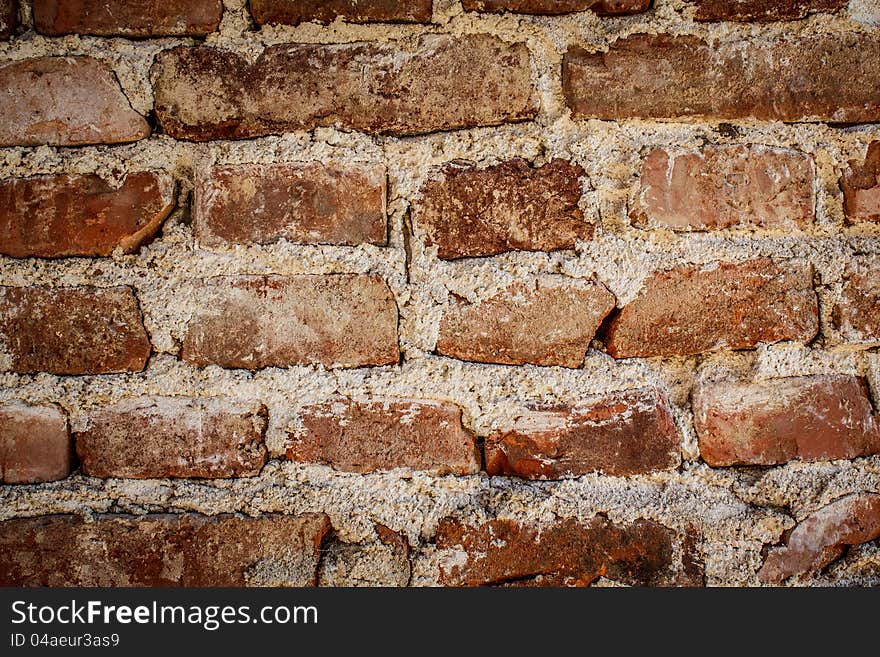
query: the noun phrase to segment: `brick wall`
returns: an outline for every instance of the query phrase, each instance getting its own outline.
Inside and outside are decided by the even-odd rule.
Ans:
[[[333,2],[213,0],[124,3],[119,0],[0,0],[0,584],[641,585],[880,584],[880,356],[880,6],[870,0],[715,0]]]

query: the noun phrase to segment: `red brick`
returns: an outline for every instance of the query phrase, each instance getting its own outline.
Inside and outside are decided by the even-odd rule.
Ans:
[[[182,358],[195,366],[218,365],[229,368],[256,369],[320,363],[327,367],[354,367],[395,364],[399,362],[397,335],[398,312],[394,297],[384,280],[374,275],[339,274],[341,275],[257,276],[222,277],[210,280],[203,308],[189,325],[182,349]]]
[[[794,377],[756,383],[722,383],[700,386],[694,394],[694,414],[701,455],[705,462],[713,466],[750,465],[775,465],[798,459],[809,461],[853,458],[880,452],[880,427],[874,414],[866,382],[860,377],[836,375]]]
[[[573,249],[577,240],[589,240],[593,234],[593,223],[586,220],[578,204],[582,194],[581,179],[586,175],[581,167],[562,160],[556,160],[534,169],[524,160],[517,158],[497,165],[481,169],[468,165],[450,164],[443,168],[440,179],[428,181],[421,189],[422,198],[414,204],[413,217],[418,233],[424,233],[426,246],[438,246],[438,257],[445,259],[494,255],[513,250],[551,251],[563,249]]]
[[[89,522],[71,514],[7,520],[0,523],[0,586],[34,587],[59,586],[239,587],[244,586],[315,586],[322,542],[331,530],[328,516],[316,514],[293,516],[267,514],[257,518],[223,515],[216,516],[156,514],[142,516],[100,515]]]
[[[218,29],[223,9],[222,0],[139,0],[135,2],[128,0],[33,0],[33,13],[35,29],[38,33],[53,36],[72,34],[82,34],[104,36],[148,37],[163,36],[204,36]]]
[[[170,477],[213,478],[246,477],[258,475],[267,459],[267,450],[263,440],[267,421],[267,410],[260,404],[239,402],[221,398],[201,399],[162,397],[145,397],[125,400],[90,413],[87,428],[75,434],[77,454],[84,474],[102,478],[116,477],[141,479]]]
[[[8,39],[14,32],[18,22],[18,0],[0,0],[0,39]]]
[[[615,306],[615,298],[601,283],[562,276],[544,275],[529,283],[516,283],[490,299],[473,304],[452,300],[442,317],[436,347],[437,353],[467,361],[509,364],[557,365],[575,368],[579,367],[601,322]]]
[[[408,135],[479,126],[490,126],[533,118],[537,111],[532,89],[529,53],[524,43],[510,44],[489,35],[424,35],[412,47],[393,43],[287,44],[267,47],[254,65],[235,53],[209,48],[176,48],[158,53],[153,69],[156,114],[165,132],[174,138],[202,141],[220,138],[237,139],[329,126],[375,134]]]
[[[442,401],[385,399],[358,401],[340,398],[302,408],[300,416],[303,428],[290,434],[287,458],[294,461],[328,464],[339,470],[363,473],[400,468],[423,470],[442,475],[448,474],[467,475],[479,472],[481,459],[474,434],[462,426],[462,411],[454,404]]]
[[[194,195],[193,220],[197,239],[203,246],[218,246],[229,244],[267,244],[283,239],[296,243],[346,245],[369,244],[383,245],[387,243],[386,194],[386,171],[382,166],[365,167],[314,163],[299,165],[283,164],[261,165],[253,164],[214,167],[203,172],[197,179]]]
[[[112,288],[79,287],[57,288],[39,286],[23,287],[0,286],[0,371],[11,371],[20,373],[45,372],[62,375],[101,374],[143,370],[151,351],[151,346],[133,290],[125,285]]]
[[[0,181],[0,253],[16,257],[108,256],[118,247],[127,253],[136,252],[142,244],[152,239],[174,207],[174,182],[169,176],[148,172],[128,174],[120,186],[113,185],[96,175],[68,175],[44,176]]]
[[[815,35],[743,42],[740,38],[713,45],[693,36],[650,35],[638,34],[614,41],[608,52],[591,52],[579,47],[571,48],[564,57],[563,78],[564,96],[575,118],[621,119],[626,118],[686,119],[717,121],[743,119],[795,122],[824,121],[839,123],[880,122],[880,34],[851,34]]]
[[[72,449],[66,415],[63,410],[53,404],[32,405],[19,402],[10,402],[0,405],[0,483],[11,484],[24,484],[54,481],[67,477],[71,471]]]
[[[843,339],[853,342],[868,343],[880,340],[880,264],[875,256],[850,257],[843,275],[843,282],[840,297],[833,307],[831,315],[832,325]]]
[[[0,68],[0,105],[4,106],[0,118],[0,147],[41,145],[70,146],[93,144],[110,144],[136,141],[150,136],[150,127],[142,116],[133,110],[110,69],[104,64],[89,57],[42,57],[10,63]]]
[[[880,495],[872,493],[861,493],[844,496],[823,507],[800,522],[791,532],[784,546],[773,549],[769,554],[758,574],[761,582],[779,584],[789,577],[805,574],[816,574],[843,555],[848,546],[857,545],[880,538]]]
[[[591,10],[600,15],[613,15],[643,13],[649,9],[652,0],[498,0],[462,0],[462,4],[465,11],[472,11],[497,13],[506,12],[541,15],[558,15]]]
[[[500,427],[485,439],[486,470],[489,475],[511,475],[529,479],[558,479],[581,476],[593,472],[622,476],[672,469],[679,464],[681,439],[665,395],[649,388],[611,394],[575,406],[533,411],[516,418],[510,425]]]
[[[841,187],[844,194],[844,206],[847,223],[852,224],[862,222],[880,222],[880,141],[874,141],[869,146],[863,163],[851,159],[849,168],[841,179]]]
[[[649,276],[638,296],[628,304],[611,320],[606,341],[608,352],[616,358],[689,355],[725,349],[751,349],[761,342],[771,343],[786,340],[809,343],[818,333],[818,301],[812,286],[812,268],[802,262],[782,266],[763,258],[740,263],[716,263],[700,266],[681,266]]]
[[[809,14],[821,12],[833,13],[847,7],[849,0],[689,0],[697,5],[695,17],[696,21],[730,21],[763,22],[801,19]]]
[[[678,231],[693,230],[707,230],[741,226],[767,228],[805,227],[813,222],[815,211],[814,187],[815,167],[812,157],[795,151],[754,146],[710,146],[699,152],[676,153],[661,149],[652,150],[645,159],[641,175],[641,190],[637,205],[632,215],[635,224],[642,227],[660,227]]]
[[[560,519],[546,526],[522,524],[514,520],[496,519],[475,527],[452,520],[441,521],[436,540],[438,549],[453,551],[447,560],[441,557],[440,579],[443,584],[455,586],[505,585],[524,586],[588,586],[600,577],[635,585],[668,585],[675,575],[673,534],[670,530],[652,521],[641,519],[626,525],[616,525],[603,516],[596,516],[584,523],[574,519]]]
[[[432,0],[410,0],[406,2],[393,0],[250,0],[249,5],[255,22],[260,25],[269,24],[297,25],[303,22],[313,21],[326,24],[338,19],[356,23],[383,22],[430,22],[432,17]]]

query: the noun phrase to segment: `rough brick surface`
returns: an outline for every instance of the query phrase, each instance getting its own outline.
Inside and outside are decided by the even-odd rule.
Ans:
[[[615,298],[601,283],[561,276],[544,275],[531,282],[515,283],[492,298],[473,304],[452,300],[441,320],[436,347],[437,353],[462,360],[506,364],[558,365],[575,368],[581,364],[598,327],[615,305]]]
[[[307,514],[296,516],[269,514],[256,518],[222,515],[214,516],[157,514],[142,516],[101,515],[88,522],[77,516],[63,515],[8,520],[0,523],[0,586],[38,587],[43,586],[315,586],[321,543],[331,530],[329,520],[325,515]]]
[[[139,0],[135,2],[128,0],[33,0],[33,15],[35,28],[38,33],[53,36],[72,34],[84,34],[106,36],[148,37],[157,36],[203,36],[215,31],[219,25],[223,9],[222,0]]]
[[[110,144],[136,141],[150,136],[150,128],[145,119],[131,108],[112,72],[105,64],[89,57],[42,57],[10,63],[0,68],[0,104],[3,108],[0,118],[0,147],[41,145],[72,146],[90,144]]]
[[[431,35],[421,37],[411,49],[392,44],[358,43],[333,45],[301,44],[270,46],[252,66],[237,54],[206,48],[175,48],[158,54],[153,70],[157,117],[166,133],[178,139],[205,140],[220,138],[238,139],[330,125],[375,134],[407,135],[477,126],[487,126],[528,119],[536,114],[530,80],[529,54],[524,44],[509,44],[487,34],[458,37]],[[213,103],[204,103],[205,96],[212,97]]]
[[[867,34],[817,35],[745,43],[740,39],[712,46],[697,37],[637,34],[613,42],[608,52],[590,52],[575,46],[564,57],[563,83],[565,98],[575,118],[621,119],[626,118],[684,118],[714,120],[745,119],[792,121],[875,122],[880,121],[880,36]]]
[[[844,340],[855,342],[872,342],[880,340],[880,263],[874,255],[850,258],[843,275],[843,283],[840,297],[833,307],[831,315],[832,324]]]
[[[735,21],[758,22],[801,19],[811,13],[826,12],[833,13],[847,7],[848,0],[690,0],[697,5],[695,19],[699,21]]]
[[[710,466],[753,465],[774,465],[797,459],[808,461],[852,458],[880,452],[880,427],[874,414],[866,382],[857,376],[825,375],[786,378],[757,383],[720,383],[702,386],[694,393],[694,414],[701,456]]]
[[[556,15],[591,10],[600,15],[632,14],[644,12],[650,7],[651,0],[510,0],[462,0],[462,6],[467,11],[490,12],[498,13],[507,11],[517,13],[543,15]]]
[[[844,554],[848,546],[856,545],[880,538],[880,494],[864,493],[844,496],[823,507],[800,522],[791,532],[784,546],[771,550],[758,574],[762,582],[777,584],[792,576],[817,573]]]
[[[329,367],[353,367],[394,364],[399,362],[397,335],[398,314],[395,300],[386,283],[378,275],[350,275],[252,276],[226,277],[210,280],[204,306],[190,324],[182,348],[181,358],[197,366],[216,365],[229,368],[255,369],[319,363]]]
[[[588,586],[600,577],[634,585],[665,584],[673,579],[673,534],[668,529],[652,521],[642,520],[623,526],[615,525],[603,516],[597,516],[585,523],[572,519],[559,520],[546,527],[524,525],[513,520],[495,519],[476,527],[449,520],[441,522],[436,539],[438,549],[453,550],[453,556],[440,566],[440,579],[444,584],[457,586],[500,585],[543,586]]]
[[[151,346],[134,293],[130,287],[98,288],[91,287],[53,288],[40,286],[22,287],[0,287],[0,371],[27,372],[46,372],[65,375],[98,374],[142,370],[150,354]]]
[[[525,160],[516,159],[483,169],[452,164],[444,168],[439,179],[429,181],[422,188],[422,198],[416,205],[414,211],[415,228],[424,233],[427,246],[437,246],[439,258],[446,259],[493,255],[512,250],[550,251],[573,248],[577,240],[587,240],[593,236],[593,223],[585,218],[578,204],[582,194],[581,179],[586,175],[581,167],[562,160],[555,160],[543,166],[532,168]]]
[[[267,450],[263,441],[267,420],[267,410],[259,402],[245,403],[223,398],[199,399],[164,397],[148,397],[123,400],[89,414],[87,428],[75,434],[77,454],[84,474],[96,477],[152,478],[175,477],[216,478],[257,476],[267,460]]]
[[[880,222],[880,141],[875,141],[870,144],[864,162],[851,161],[849,169],[845,172],[840,184],[844,194],[844,206],[847,223],[870,222]]]
[[[814,185],[815,181],[815,166],[811,156],[790,150],[759,147],[723,146],[706,148],[698,153],[655,149],[648,154],[642,168],[638,204],[632,214],[635,225],[646,227],[658,227],[676,230],[707,230],[731,227],[789,228],[804,227],[813,222],[815,211]]]
[[[300,165],[279,164],[265,165],[252,164],[214,167],[203,172],[197,179],[194,195],[193,223],[197,239],[203,246],[218,246],[229,244],[265,244],[284,239],[297,243],[344,245],[370,244],[383,245],[387,243],[386,194],[386,171],[382,166],[365,167],[316,163]]]
[[[486,471],[491,475],[512,475],[529,479],[558,479],[599,472],[611,475],[632,475],[673,468],[679,464],[681,439],[665,395],[649,388],[608,395],[577,406],[533,411],[516,418],[511,425],[498,428],[485,439]]]
[[[148,172],[129,174],[121,185],[115,186],[96,175],[57,175],[0,181],[0,253],[17,257],[107,256],[117,247],[128,253],[134,252],[144,243],[152,239],[174,207],[174,182],[169,176]]]
[[[249,6],[256,24],[278,24],[297,25],[303,22],[313,21],[321,23],[330,23],[337,19],[358,23],[381,22],[430,22],[432,15],[432,0],[410,0],[403,2],[396,0],[249,0]]]
[[[19,402],[8,402],[0,405],[0,483],[11,484],[28,484],[55,481],[69,476],[72,464],[72,449],[66,414],[58,406],[51,404],[32,405]]]
[[[18,13],[18,4],[17,0],[0,0],[0,39],[7,39],[12,35],[17,25]]]
[[[480,470],[480,456],[473,433],[463,427],[461,409],[453,403],[421,400],[374,400],[358,402],[342,398],[303,408],[300,414],[302,428],[291,434],[286,458],[294,461],[324,463],[344,471],[365,472],[406,468],[429,471],[438,474],[474,474]]]
[[[616,358],[687,355],[724,349],[746,349],[755,347],[759,342],[797,341],[807,343],[814,338],[818,330],[818,301],[812,286],[812,267],[803,263],[776,264],[768,259],[758,259],[740,263],[715,263],[703,266],[683,266],[649,275],[638,296],[624,307],[610,324],[606,341],[608,352]]]

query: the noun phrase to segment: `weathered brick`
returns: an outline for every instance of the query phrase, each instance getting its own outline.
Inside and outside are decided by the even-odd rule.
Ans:
[[[0,104],[3,108],[0,118],[0,147],[41,145],[70,146],[93,144],[110,144],[136,141],[150,136],[150,128],[145,119],[131,108],[112,72],[105,64],[89,57],[42,57],[10,63],[0,68]]]
[[[489,35],[424,35],[413,45],[366,43],[334,44],[286,44],[267,47],[254,65],[235,53],[209,48],[176,48],[158,53],[153,69],[156,114],[165,132],[175,138],[201,141],[221,138],[238,139],[329,126],[375,134],[408,135],[526,120],[534,117],[537,112],[530,79],[529,53],[524,43],[510,44]]]
[[[14,33],[18,20],[18,0],[0,0],[0,39],[7,39]]]
[[[523,159],[514,159],[481,170],[470,165],[462,166],[455,163],[445,166],[439,179],[429,181],[421,188],[422,198],[414,204],[413,219],[416,229],[425,235],[426,246],[438,246],[438,257],[445,259],[494,255],[513,250],[551,251],[574,248],[576,240],[589,240],[593,234],[593,222],[586,220],[578,204],[582,194],[580,179],[586,175],[581,167],[562,160],[556,160],[534,169]]]
[[[758,574],[761,582],[779,584],[789,577],[805,574],[817,574],[844,554],[848,546],[857,545],[880,538],[880,495],[872,493],[860,493],[841,497],[808,516],[793,529],[787,539],[786,545],[771,550]]]
[[[763,22],[801,19],[809,14],[821,12],[834,13],[848,6],[848,0],[689,0],[697,5],[695,16],[696,21],[728,21]]]
[[[573,46],[564,56],[563,73],[564,96],[575,118],[609,119],[638,118],[716,120],[752,119],[785,121],[880,122],[880,34],[811,35],[777,40],[757,40],[746,43],[739,39],[714,45],[692,36],[649,35],[639,34],[616,40],[607,52],[592,52]]]
[[[649,275],[638,296],[624,307],[610,322],[606,343],[608,352],[616,358],[687,355],[726,349],[751,349],[760,342],[797,341],[808,344],[818,332],[818,301],[812,286],[812,268],[806,263],[777,264],[768,259],[762,258],[741,263],[716,263],[700,266],[682,266]]]
[[[259,276],[222,277],[210,280],[203,301],[203,308],[190,323],[184,340],[181,357],[195,366],[218,365],[229,368],[256,369],[320,363],[327,367],[354,367],[395,364],[399,362],[397,335],[398,312],[393,294],[383,279],[373,275],[341,274],[337,275]]]
[[[862,343],[880,341],[880,263],[874,255],[850,258],[843,275],[843,284],[839,298],[832,308],[831,318],[832,324],[844,340]]]
[[[880,222],[880,141],[874,141],[869,146],[863,164],[855,160],[850,161],[850,167],[844,174],[840,183],[844,196],[844,206],[847,223],[870,222]]]
[[[39,483],[63,479],[70,474],[72,463],[72,448],[66,415],[61,408],[53,404],[32,405],[20,402],[9,402],[0,405],[0,483],[11,484]]]
[[[163,36],[204,36],[218,29],[223,9],[222,0],[139,0],[135,2],[128,0],[33,0],[33,14],[35,30],[39,33],[52,36],[71,34],[83,34],[103,36],[148,37]]]
[[[395,0],[249,0],[250,9],[255,22],[260,25],[269,24],[297,25],[303,22],[313,21],[326,24],[338,19],[356,23],[383,22],[430,22],[432,15],[432,0],[410,0],[406,2]]]
[[[474,474],[480,471],[480,455],[474,434],[462,426],[462,410],[454,404],[440,401],[379,399],[366,401],[357,401],[341,398],[304,407],[300,413],[302,428],[291,433],[287,456],[292,461],[326,463],[337,469],[361,473],[402,468],[430,471],[435,474]]]
[[[611,394],[571,407],[556,407],[549,410],[536,410],[516,418],[509,426],[502,426],[488,436],[485,443],[486,471],[491,475],[512,475],[529,479],[558,479],[596,472],[619,476],[639,474],[676,467],[680,460],[680,436],[665,395],[651,388]]]
[[[701,456],[710,466],[752,465],[775,465],[798,459],[809,461],[853,458],[880,452],[880,427],[874,414],[866,382],[859,377],[838,375],[795,377],[755,383],[728,382],[699,386],[694,394],[693,409]]]
[[[615,305],[615,298],[601,283],[564,276],[544,275],[529,283],[517,282],[492,298],[473,304],[453,299],[442,316],[436,347],[437,353],[462,360],[506,364],[560,365],[574,368],[580,366],[598,327]]]
[[[174,206],[174,181],[169,176],[148,172],[129,174],[120,186],[113,185],[96,175],[68,175],[44,176],[0,181],[0,253],[16,257],[108,256],[118,247],[127,253],[136,252],[141,245],[153,238]]]
[[[660,149],[652,150],[645,159],[641,175],[641,187],[637,205],[631,215],[635,224],[642,227],[660,227],[679,231],[692,230],[707,230],[741,226],[768,228],[805,227],[813,222],[815,211],[814,187],[815,166],[811,156],[795,151],[754,146],[711,146],[699,152],[677,152]]]
[[[675,573],[673,535],[670,530],[652,521],[641,519],[627,525],[616,525],[600,514],[583,523],[574,519],[560,519],[546,526],[522,524],[514,520],[496,519],[475,527],[452,520],[443,520],[438,530],[436,542],[439,549],[453,552],[447,560],[441,557],[440,580],[445,584],[455,586],[504,585],[535,586],[588,586],[600,577],[635,585],[662,585],[670,583]]]
[[[261,404],[240,402],[222,398],[198,399],[166,397],[146,397],[123,400],[88,414],[87,428],[75,434],[77,454],[84,474],[95,477],[150,478],[176,477],[209,478],[249,477],[258,475],[267,459],[267,450],[263,439],[267,421],[267,411]]]
[[[203,246],[218,246],[229,244],[267,244],[283,239],[296,243],[350,245],[366,243],[381,245],[387,244],[386,189],[386,171],[382,166],[366,167],[315,163],[302,165],[280,164],[263,165],[253,164],[213,167],[203,172],[195,183],[193,221],[197,239]]]
[[[257,518],[222,515],[209,517],[195,514],[158,514],[141,516],[100,515],[87,522],[78,516],[60,515],[0,521],[0,586],[36,587],[41,586],[163,586],[231,586],[315,586],[321,543],[331,530],[329,519],[323,514],[291,516],[270,513]]]
[[[107,288],[90,287],[54,288],[41,286],[19,287],[0,286],[0,371],[12,371],[20,373],[45,372],[62,375],[101,374],[143,370],[151,351],[151,346],[133,290],[126,286]]]
[[[506,12],[541,15],[558,15],[590,10],[600,15],[613,15],[641,13],[649,9],[652,0],[462,0],[462,5],[465,11],[472,11],[497,13]]]

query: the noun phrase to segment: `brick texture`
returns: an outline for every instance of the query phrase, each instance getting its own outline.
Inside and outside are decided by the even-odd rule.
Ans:
[[[699,21],[733,21],[756,22],[802,19],[809,14],[820,12],[836,12],[847,7],[849,0],[689,0],[697,5],[695,17]]]
[[[300,414],[301,429],[291,433],[287,458],[294,461],[325,463],[343,471],[367,472],[405,468],[429,471],[439,475],[451,474],[464,475],[477,473],[480,469],[480,456],[473,433],[463,427],[461,409],[452,403],[422,400],[384,400],[356,401],[339,399],[303,408]]]
[[[517,417],[511,425],[496,429],[485,440],[486,470],[491,475],[512,475],[529,479],[558,479],[598,472],[613,475],[631,475],[671,469],[678,465],[681,439],[666,398],[656,390],[645,389],[612,394],[572,407],[537,410]]]
[[[852,224],[862,222],[880,222],[880,141],[875,141],[870,144],[864,162],[853,160],[841,180],[841,186],[844,196],[844,206],[847,222]]]
[[[524,44],[509,44],[489,35],[456,37],[431,35],[422,37],[411,49],[392,44],[359,43],[330,45],[298,44],[270,46],[252,66],[235,53],[206,48],[177,48],[160,52],[153,67],[156,113],[165,132],[175,138],[201,141],[220,138],[238,139],[330,125],[375,134],[407,135],[477,126],[489,126],[532,118],[536,112],[530,80],[529,54]],[[213,98],[213,103],[204,103],[205,96]]]
[[[255,369],[320,363],[328,367],[354,367],[395,364],[400,360],[397,339],[397,306],[390,290],[381,277],[370,275],[296,276],[251,276],[225,277],[211,280],[205,305],[189,325],[184,341],[181,357],[195,366],[218,365],[229,368]]]
[[[410,0],[404,3],[397,0],[249,0],[250,9],[256,24],[278,24],[297,25],[303,22],[313,21],[321,23],[330,23],[337,19],[358,23],[381,22],[430,22],[432,15],[432,0]]]
[[[386,195],[386,174],[383,166],[359,167],[317,164],[289,165],[290,164],[221,166],[208,169],[198,177],[195,189],[193,216],[195,234],[201,245],[220,246],[228,244],[267,244],[283,239],[296,243],[343,245],[371,244],[382,245],[387,243]]]
[[[0,181],[0,253],[17,257],[108,256],[116,247],[127,253],[136,252],[142,244],[152,239],[174,207],[175,182],[168,176],[150,172],[128,174],[120,186],[113,185],[96,175],[72,175],[44,176]]]
[[[839,299],[833,306],[831,316],[832,325],[844,340],[855,342],[875,342],[880,339],[880,265],[874,255],[850,258],[843,273],[843,283]]]
[[[467,11],[490,12],[496,13],[505,12],[542,15],[557,15],[590,10],[600,15],[612,15],[641,13],[648,10],[652,0],[513,0],[462,0],[462,6]]]
[[[575,118],[621,119],[638,118],[723,120],[746,119],[786,121],[877,122],[880,118],[880,102],[876,90],[880,84],[880,35],[818,35],[749,42],[747,49],[739,39],[711,46],[697,37],[637,34],[613,42],[608,52],[591,52],[579,47],[570,48],[564,58],[563,83],[565,99]]]
[[[818,330],[818,302],[813,288],[811,267],[803,263],[777,264],[765,258],[740,263],[716,263],[705,266],[683,266],[653,274],[645,282],[638,296],[624,307],[610,323],[606,343],[608,352],[616,358],[687,355],[724,349],[751,349],[761,342],[796,341],[806,343],[814,338]]]
[[[159,36],[204,36],[216,30],[220,22],[223,9],[222,0],[141,0],[134,2],[127,0],[33,0],[34,27],[38,33],[53,36],[72,34],[84,34],[104,36],[150,37]]]
[[[17,0],[0,0],[0,39],[7,39],[14,33],[18,20],[18,4]]]
[[[586,175],[582,168],[562,160],[555,160],[545,165],[532,168],[525,160],[516,159],[482,169],[454,164],[444,167],[439,178],[426,183],[422,189],[422,197],[414,209],[413,219],[416,229],[425,235],[426,246],[437,246],[438,256],[443,259],[496,255],[511,250],[551,251],[574,248],[576,241],[590,239],[593,234],[593,223],[585,218],[578,205],[581,195],[581,179]]]
[[[150,128],[144,118],[132,109],[109,68],[91,57],[40,57],[11,63],[0,68],[0,104],[5,109],[0,116],[0,147],[42,145],[71,146],[91,144],[110,144],[136,141],[150,136]]]
[[[700,387],[694,396],[694,414],[701,455],[704,461],[713,466],[750,465],[774,465],[797,459],[808,461],[852,458],[880,452],[880,428],[873,410],[866,382],[859,377],[836,375],[798,377],[757,383],[721,383]]]
[[[267,409],[258,403],[244,403],[222,398],[200,399],[162,397],[148,397],[124,400],[91,413],[88,418],[88,428],[75,434],[77,454],[84,474],[96,477],[154,478],[169,477],[220,478],[257,476],[267,460],[267,452],[263,439],[266,426]]]
[[[256,518],[221,515],[210,517],[191,514],[177,515],[162,514],[141,516],[99,515],[91,523],[71,514],[0,521],[0,586],[36,587],[41,586],[163,586],[229,586],[315,586],[321,543],[330,531],[329,518],[318,514],[291,516],[269,514]]]
[[[40,286],[22,287],[0,287],[0,371],[10,371],[22,373],[43,372],[66,375],[97,374],[142,370],[150,354],[151,346],[134,293],[130,287],[98,288],[91,287],[53,288]]]
[[[65,412],[54,404],[31,405],[20,402],[0,403],[0,483],[11,484],[30,484],[60,480],[68,476],[72,467],[72,447]]]

